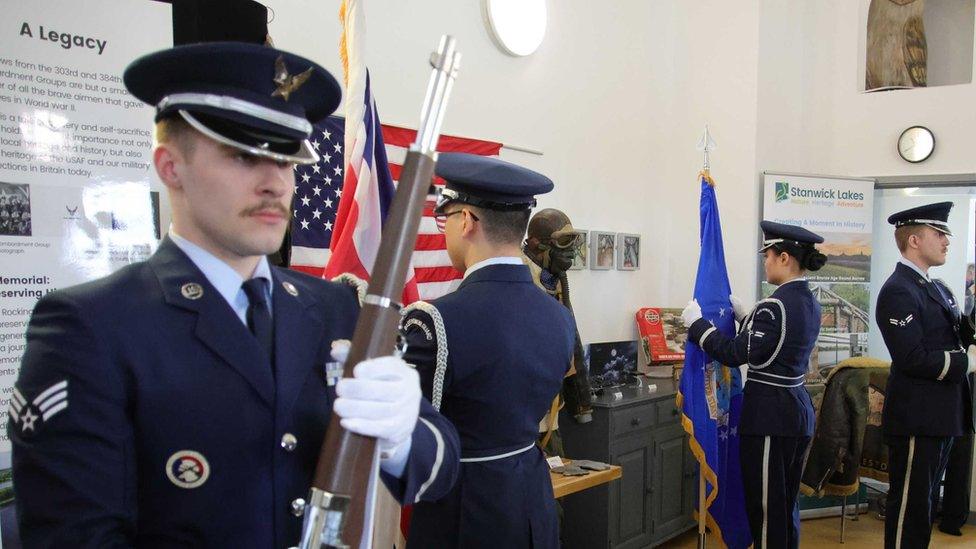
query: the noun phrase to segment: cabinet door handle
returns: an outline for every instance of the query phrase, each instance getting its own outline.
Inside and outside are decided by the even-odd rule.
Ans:
[[[653,494],[654,490],[654,486],[650,486],[646,488],[646,493],[650,495],[651,494]]]
[[[633,419],[632,417],[630,424],[635,427],[640,425],[640,418],[638,417],[634,417]]]

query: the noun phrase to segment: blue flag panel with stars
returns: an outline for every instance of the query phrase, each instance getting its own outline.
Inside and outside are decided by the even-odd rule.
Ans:
[[[309,140],[320,156],[319,162],[309,165],[296,165],[295,170],[296,182],[293,206],[292,245],[318,249],[327,249],[330,243],[337,210],[342,191],[344,163],[343,145],[344,133],[344,118],[329,117],[316,125]]]
[[[314,250],[329,250],[343,189],[344,173],[344,155],[343,148],[345,118],[330,116],[315,125],[309,141],[320,156],[319,162],[309,165],[295,165],[295,195],[293,203],[292,246]],[[395,184],[390,175],[382,133],[378,132],[372,138],[372,155],[365,155],[372,170],[377,166],[383,167],[377,175],[381,222],[385,222],[395,191]],[[317,274],[324,265],[304,265],[300,258],[293,258],[293,268],[312,267]],[[367,185],[370,181],[362,181],[358,184]]]

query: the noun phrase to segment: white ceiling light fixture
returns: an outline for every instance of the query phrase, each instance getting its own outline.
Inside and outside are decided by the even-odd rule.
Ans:
[[[535,52],[541,44],[545,36],[547,24],[547,13],[546,0],[483,0],[485,18],[492,38],[504,52],[514,56],[526,56]]]

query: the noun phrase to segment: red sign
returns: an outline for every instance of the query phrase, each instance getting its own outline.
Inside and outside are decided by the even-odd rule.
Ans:
[[[687,339],[687,331],[681,320],[681,309],[657,308],[642,308],[637,311],[636,318],[641,345],[645,359],[650,365],[678,362],[684,361],[684,346]]]

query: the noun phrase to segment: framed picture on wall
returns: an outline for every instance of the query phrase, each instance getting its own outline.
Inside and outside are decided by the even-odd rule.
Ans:
[[[640,235],[636,234],[618,233],[617,237],[616,260],[616,268],[619,270],[635,270],[639,269],[640,263],[640,243],[641,239]]]
[[[587,267],[588,256],[587,255],[587,243],[588,231],[584,230],[576,230],[575,232],[580,235],[574,248],[573,262],[569,270],[585,270]]]
[[[616,233],[599,231],[590,231],[590,270],[611,270],[614,268],[616,237]]]

